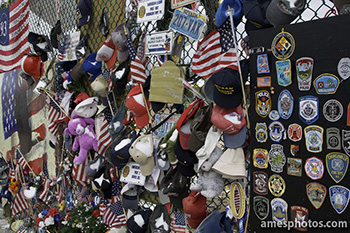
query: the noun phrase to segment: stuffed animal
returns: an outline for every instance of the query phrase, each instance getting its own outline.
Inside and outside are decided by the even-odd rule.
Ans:
[[[210,172],[202,172],[204,171],[199,172],[198,183],[196,184],[191,185],[190,190],[199,192],[204,196],[209,199],[211,199],[218,195],[223,191],[224,185],[224,180],[221,175],[212,170],[208,171]]]
[[[73,161],[74,164],[80,164],[84,162],[86,158],[87,154],[89,150],[94,149],[96,152],[98,149],[98,141],[95,133],[93,129],[94,125],[94,119],[90,118],[82,118],[75,114],[73,114],[72,118],[69,122],[68,124],[68,128],[64,129],[66,134],[70,134],[75,136],[74,142],[72,148],[73,151],[77,151],[78,147],[80,147],[79,154]]]

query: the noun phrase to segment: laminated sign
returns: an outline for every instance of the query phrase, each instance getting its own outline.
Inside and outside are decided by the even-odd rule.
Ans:
[[[169,27],[178,32],[182,34],[192,38],[196,40],[198,40],[202,32],[205,25],[206,20],[206,16],[203,15],[195,12],[186,8],[179,8],[174,11],[174,14],[169,26]]]
[[[197,1],[198,0],[171,0],[171,8],[173,9],[187,5],[188,5]]]
[[[138,6],[137,23],[146,22],[154,20],[159,20],[163,17],[164,13],[164,9],[165,5],[164,0],[145,0],[140,2],[139,1]]]
[[[152,75],[150,89],[150,95],[149,100],[152,101],[166,103],[171,103],[182,104],[183,100],[183,96],[184,88],[182,82],[183,77],[180,68],[176,66],[174,62],[168,60],[160,67],[154,67],[152,71]]]
[[[173,33],[171,33],[167,31],[161,31],[163,32],[158,32],[152,33],[146,36],[146,49],[145,54],[148,55],[166,55],[171,54],[171,51],[173,39]]]

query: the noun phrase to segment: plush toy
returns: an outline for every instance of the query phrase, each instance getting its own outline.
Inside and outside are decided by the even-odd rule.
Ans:
[[[199,172],[198,183],[196,184],[191,185],[190,190],[199,192],[204,196],[209,199],[213,198],[218,195],[223,191],[224,185],[224,180],[221,175],[212,170],[208,171],[210,172],[202,172],[204,171]]]
[[[79,164],[84,162],[86,158],[87,154],[89,150],[94,149],[96,152],[98,149],[98,141],[95,133],[93,129],[94,125],[94,119],[90,118],[82,118],[75,114],[74,113],[71,120],[70,120],[68,124],[68,128],[65,129],[65,133],[70,134],[75,136],[75,139],[72,148],[73,151],[77,151],[78,147],[80,147],[79,154],[73,161],[74,164]]]

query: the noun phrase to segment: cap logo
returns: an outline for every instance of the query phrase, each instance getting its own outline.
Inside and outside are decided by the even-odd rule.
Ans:
[[[216,84],[214,84],[218,91],[223,94],[226,95],[232,95],[234,92],[234,88],[232,87],[226,87],[220,86]]]
[[[82,15],[79,8],[77,10],[76,8],[77,17],[78,19],[82,18]]]

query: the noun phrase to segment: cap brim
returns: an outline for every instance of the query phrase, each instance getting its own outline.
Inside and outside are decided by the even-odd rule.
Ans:
[[[136,124],[136,126],[137,126],[141,128],[145,126],[149,123],[149,116],[147,113],[141,116],[133,116],[135,120]]]
[[[105,62],[106,65],[108,70],[112,68],[115,64],[117,60],[117,52],[115,49],[110,59]]]
[[[96,57],[96,61],[106,61],[110,60],[113,55],[115,51],[115,49],[111,48],[104,44],[103,44],[97,53]]]
[[[246,140],[247,130],[247,128],[245,124],[240,131],[236,134],[232,135],[225,133],[223,133],[223,138],[225,147],[234,149],[239,147],[243,146]]]
[[[279,26],[289,24],[295,19],[296,19],[298,15],[292,16],[294,15],[287,14],[281,10],[278,6],[279,5],[278,1],[274,0],[272,0],[266,10],[266,17],[269,22],[273,25],[275,26]]]
[[[142,175],[147,176],[151,175],[155,166],[154,160],[152,155],[151,157],[147,158],[146,162],[141,165],[142,164],[138,164],[140,165],[140,168]]]
[[[186,166],[179,162],[177,164],[177,171],[181,174],[187,177],[191,177],[195,175],[196,173],[194,169],[194,165],[192,164],[190,164]]]
[[[188,147],[189,142],[190,134],[186,134],[186,133],[180,131],[179,134],[179,138],[180,144],[182,149],[187,150],[189,150],[189,145]]]

